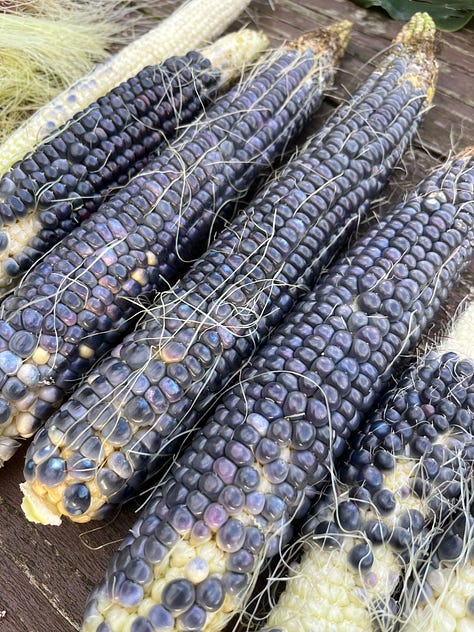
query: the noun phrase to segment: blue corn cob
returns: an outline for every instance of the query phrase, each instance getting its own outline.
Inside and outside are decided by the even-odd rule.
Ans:
[[[371,199],[377,196],[418,126],[434,81],[435,59],[428,64],[424,53],[405,59],[403,47],[391,52],[369,79],[370,91],[363,85],[350,102],[340,108],[317,135],[311,138],[298,156],[259,194],[249,209],[235,220],[210,247],[172,291],[160,295],[156,308],[150,310],[140,329],[124,340],[38,433],[26,456],[24,492],[29,497],[24,510],[34,520],[57,522],[62,512],[79,522],[104,516],[104,510],[129,496],[162,460],[161,453],[171,451],[176,437],[193,427],[226,384],[293,304],[305,287],[311,287],[320,271],[366,211]],[[424,71],[417,74],[416,86],[413,81],[415,67]],[[101,384],[100,394],[93,389],[97,379]],[[375,123],[385,129],[383,139]]]
[[[214,95],[220,83],[221,69],[213,61],[217,51],[221,55],[223,45],[232,55],[234,49],[242,51],[240,55],[250,61],[265,46],[265,37],[252,31],[243,31],[223,38],[207,50],[208,58],[195,51],[181,57],[172,57],[160,65],[149,66],[77,114],[48,140],[15,164],[0,180],[0,287],[9,286],[14,278],[24,273],[52,246],[73,230],[77,224],[100,206],[107,192],[126,183],[145,163],[150,153],[171,141],[177,126],[188,123],[200,113]],[[237,64],[234,73],[240,72],[241,65]]]
[[[469,152],[429,175],[409,197],[363,238],[331,269],[314,291],[299,303],[242,372],[240,382],[226,394],[210,420],[194,436],[191,444],[176,460],[167,478],[157,489],[112,560],[103,582],[94,590],[87,604],[83,632],[115,632],[119,630],[144,630],[163,627],[182,630],[219,629],[241,607],[264,557],[277,553],[280,539],[288,536],[288,522],[306,506],[315,489],[324,484],[333,460],[343,455],[348,440],[384,386],[398,357],[414,343],[471,257],[474,237],[474,151]]]
[[[474,347],[472,343],[474,306],[458,320],[443,343],[405,371],[394,389],[383,398],[376,411],[357,432],[351,442],[353,446],[339,470],[333,488],[324,501],[316,503],[305,525],[305,554],[268,620],[268,631],[303,632],[311,630],[311,620],[318,614],[321,632],[328,632],[335,625],[358,632],[375,629],[395,632],[408,615],[403,612],[414,597],[416,581],[411,592],[406,590],[408,572],[421,579],[427,566],[457,558],[463,548],[462,538],[455,534],[446,537],[447,526],[452,522],[454,511],[466,502],[473,471],[474,453]],[[301,604],[317,584],[317,593],[304,610]],[[440,630],[456,630],[446,623],[450,616],[444,614]],[[397,600],[397,592],[402,584],[401,598]],[[435,557],[430,550],[434,548],[438,552]],[[433,630],[432,623],[426,629]]]
[[[209,233],[221,219],[232,213],[237,201],[282,152],[293,135],[299,131],[322,98],[321,89],[331,80],[334,70],[328,63],[327,35],[325,30],[320,41],[317,32],[279,49],[251,78],[218,100],[208,113],[188,128],[176,142],[61,242],[28,274],[12,296],[2,302],[0,328],[0,375],[3,385],[0,401],[0,461],[8,460],[19,445],[17,438],[31,436],[61,402],[67,392],[101,355],[120,340],[138,309],[138,297],[150,296],[154,291],[167,288],[189,261],[202,251]]]

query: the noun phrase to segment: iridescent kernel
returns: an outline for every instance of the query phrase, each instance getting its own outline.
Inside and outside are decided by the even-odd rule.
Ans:
[[[191,607],[195,599],[195,590],[193,585],[190,581],[180,578],[169,582],[165,587],[162,594],[162,601],[165,608],[175,615],[175,616],[185,612]]]

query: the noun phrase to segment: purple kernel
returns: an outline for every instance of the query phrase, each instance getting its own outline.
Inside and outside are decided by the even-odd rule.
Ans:
[[[267,438],[262,438],[257,447],[255,451],[255,456],[258,461],[262,464],[269,463],[279,458],[280,454],[280,449],[278,445],[273,441]]]
[[[91,499],[89,489],[83,484],[75,484],[66,488],[63,494],[63,505],[66,512],[73,516],[77,516],[86,512],[89,507]]]
[[[185,613],[178,617],[177,622],[179,629],[193,631],[202,630],[206,622],[206,614],[204,610],[196,604],[191,607]]]
[[[188,495],[186,503],[190,511],[197,517],[201,517],[209,503],[209,499],[202,493],[198,490],[193,490]]]
[[[155,632],[155,628],[152,625],[147,618],[140,616],[134,620],[130,629],[130,632]]]
[[[150,568],[146,562],[140,559],[135,559],[128,564],[126,568],[126,574],[129,579],[134,582],[138,584],[143,584],[147,583],[152,580],[153,574]]]
[[[218,530],[216,540],[218,547],[227,552],[235,552],[241,548],[245,539],[245,528],[241,521],[231,518]]]
[[[229,485],[224,488],[219,496],[219,503],[223,505],[229,514],[237,513],[244,507],[245,503],[245,495],[243,491],[237,487],[232,485]]]
[[[182,535],[188,534],[191,530],[194,523],[194,519],[192,515],[189,510],[182,506],[178,506],[169,510],[168,514],[167,519],[170,523],[176,532]]]
[[[148,537],[144,547],[144,553],[147,561],[152,564],[157,564],[161,562],[165,557],[168,553],[168,549],[160,542],[156,538],[152,537]]]
[[[254,461],[252,452],[245,446],[239,442],[231,440],[227,445],[225,450],[226,456],[236,464],[239,465],[249,465]]]
[[[61,483],[66,478],[66,469],[64,460],[57,457],[53,457],[37,466],[37,476],[39,481],[43,484],[49,487],[53,487]]]
[[[226,521],[228,517],[227,512],[223,506],[217,503],[211,503],[206,509],[204,513],[203,519],[207,526],[211,529],[215,531],[222,527]]]
[[[156,630],[172,630],[174,623],[174,619],[168,610],[161,605],[154,605],[151,609],[148,615],[150,621]]]
[[[169,582],[163,590],[162,595],[163,604],[169,611],[175,615],[179,615],[189,609],[192,605],[195,599],[195,590],[193,584],[189,581],[185,579],[177,579]]]
[[[272,495],[266,497],[264,509],[262,513],[267,520],[275,521],[281,518],[286,509],[286,503],[280,498],[276,496]]]
[[[278,459],[274,461],[263,466],[263,471],[265,476],[271,484],[278,484],[283,482],[286,478],[288,474],[289,466],[287,462],[282,459]]]
[[[126,607],[134,607],[138,605],[143,599],[143,588],[134,582],[129,580],[125,580],[120,587],[118,593],[120,604]]]
[[[219,609],[223,603],[225,595],[223,585],[221,579],[217,577],[209,577],[198,585],[196,588],[196,601],[203,608],[208,611],[213,612]]]
[[[316,431],[313,425],[308,422],[302,420],[294,423],[292,438],[292,442],[296,450],[297,449],[306,449],[310,447],[313,442],[315,437]]]
[[[241,573],[250,573],[254,569],[255,563],[255,556],[251,552],[244,548],[234,553],[231,553],[228,557],[226,566],[227,570],[236,572]]]
[[[243,592],[247,589],[248,584],[248,580],[247,575],[228,571],[223,574],[223,580],[225,592],[229,594],[232,597],[237,597],[241,596]]]
[[[210,528],[202,521],[197,521],[194,525],[191,532],[191,540],[195,542],[205,542],[210,540],[212,534]]]
[[[248,494],[246,498],[246,506],[247,510],[250,514],[255,515],[259,514],[262,512],[265,505],[265,495],[260,492],[255,491]]]
[[[261,415],[254,413],[250,413],[247,418],[247,424],[251,425],[261,436],[266,436],[268,429],[269,423],[267,419]]]
[[[231,461],[224,457],[220,457],[214,462],[213,467],[214,472],[219,476],[224,483],[228,484],[232,483],[237,469],[236,465]]]

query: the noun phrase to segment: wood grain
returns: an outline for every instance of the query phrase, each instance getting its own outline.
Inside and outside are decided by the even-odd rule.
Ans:
[[[43,527],[27,523],[20,509],[21,496],[18,485],[22,480],[24,449],[0,472],[0,632],[71,632],[79,629],[85,601],[91,588],[102,576],[109,558],[120,540],[134,521],[139,500],[132,501],[108,524],[77,525],[66,521],[61,527]],[[443,34],[439,83],[433,106],[421,128],[419,136],[395,175],[394,182],[387,190],[382,201],[375,206],[374,213],[379,216],[431,167],[453,150],[474,143],[474,90],[471,70],[474,66],[474,24],[457,33]],[[334,104],[345,98],[370,71],[378,54],[385,49],[401,25],[388,19],[381,11],[366,11],[346,0],[279,0],[271,4],[266,0],[254,0],[243,20],[265,30],[275,44],[320,25],[325,25],[343,17],[354,21],[354,32],[341,68],[337,84],[321,113],[314,118],[313,127],[321,123]],[[474,289],[474,266],[471,266],[439,317],[435,328],[431,328],[425,339],[432,339],[456,307]],[[177,2],[164,1],[163,12],[170,12]]]

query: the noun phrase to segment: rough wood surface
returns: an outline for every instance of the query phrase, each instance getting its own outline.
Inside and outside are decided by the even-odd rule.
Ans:
[[[43,527],[27,523],[20,509],[20,495],[18,484],[22,481],[23,449],[0,473],[0,632],[71,632],[79,629],[85,600],[93,584],[101,578],[111,554],[134,520],[134,512],[141,501],[133,501],[119,513],[111,523],[81,526],[66,522],[60,527]],[[426,118],[416,142],[407,155],[375,213],[382,213],[392,201],[400,198],[410,185],[419,180],[428,169],[452,151],[474,143],[474,88],[472,78],[474,63],[474,24],[457,33],[443,34],[439,84],[432,110]],[[340,72],[338,82],[321,114],[316,117],[313,125],[317,125],[335,103],[345,98],[369,72],[378,53],[384,50],[401,25],[388,19],[382,12],[363,10],[347,0],[273,0],[254,0],[244,21],[256,24],[269,33],[274,43],[341,18],[348,18],[354,22],[354,32]],[[443,322],[459,303],[473,289],[474,268],[470,269],[438,321]],[[171,10],[177,3],[165,0],[163,12]],[[437,330],[431,329],[427,338],[432,338]]]

